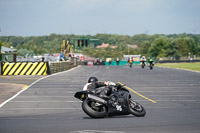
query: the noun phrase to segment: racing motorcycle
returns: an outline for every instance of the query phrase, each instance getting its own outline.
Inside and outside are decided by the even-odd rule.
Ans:
[[[131,59],[129,62],[129,66],[131,69],[133,62]]]
[[[134,115],[138,117],[142,117],[145,116],[146,112],[146,111],[143,106],[131,99],[131,96],[129,92],[125,87],[118,83],[114,86],[104,87],[103,88],[101,87],[96,89],[92,92],[88,91],[82,91],[76,92],[74,96],[82,101],[82,108],[85,113],[89,116],[93,118],[101,118],[113,116],[118,115],[130,115],[130,114]]]
[[[152,71],[153,68],[153,64],[151,63],[150,62],[150,66],[149,66]]]
[[[141,67],[144,68],[145,66],[145,61],[141,61]]]
[[[149,63],[149,67],[152,71],[154,65],[153,61],[150,61]]]

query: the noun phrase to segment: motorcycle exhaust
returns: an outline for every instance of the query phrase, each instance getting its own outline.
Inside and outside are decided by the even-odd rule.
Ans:
[[[88,93],[88,98],[92,99],[93,100],[97,101],[103,104],[104,104],[108,103],[103,99],[93,95],[89,94]]]

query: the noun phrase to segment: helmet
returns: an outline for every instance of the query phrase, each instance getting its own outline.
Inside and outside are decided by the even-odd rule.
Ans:
[[[88,83],[95,82],[99,80],[95,77],[91,77],[88,79]]]

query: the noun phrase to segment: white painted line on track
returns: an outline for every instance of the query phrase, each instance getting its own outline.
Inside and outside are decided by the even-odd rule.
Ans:
[[[16,110],[14,111],[19,110],[17,111],[21,110],[19,111],[23,110],[21,111],[30,110],[74,110],[72,111],[77,110],[82,110],[82,108],[10,108],[8,109],[4,109],[4,111],[10,110],[8,111]],[[192,109],[189,107],[177,106],[173,107],[171,106],[169,107],[146,107],[146,109],[165,109],[169,108],[167,109],[172,108],[178,108],[182,107],[183,108],[187,108]]]
[[[200,100],[157,100],[155,101],[164,102],[200,102]],[[134,99],[135,101],[140,102],[146,102],[146,100],[140,100]]]
[[[193,91],[183,91],[185,90],[177,91],[159,91],[155,90],[157,91],[136,91],[139,92],[147,92],[148,93],[149,92],[158,93],[162,92],[167,93],[165,92],[169,93],[173,93],[176,92],[181,93],[179,92],[186,93],[184,92],[189,93],[191,92],[192,94],[192,92],[199,93],[200,93],[200,90],[199,92]]]
[[[34,82],[27,87],[20,91],[12,97],[8,99],[2,103],[0,104],[0,108],[1,108],[7,103],[18,96],[19,95],[26,90],[39,81],[49,77],[63,73],[65,73],[76,69],[80,67],[81,66],[76,66],[78,67],[75,67],[66,71],[61,72],[46,76],[39,79]]]
[[[47,93],[58,92],[58,90],[51,91],[50,89],[50,91],[48,90],[48,92],[47,91],[47,90],[36,90],[39,91],[41,93],[45,92],[46,93]],[[75,94],[75,91],[73,92],[61,91],[64,93],[71,94]],[[32,94],[36,91],[35,90],[32,92],[27,92],[24,94]],[[66,89],[67,89],[67,88],[66,87]]]
[[[73,97],[74,99],[74,96],[20,96],[20,98],[23,97],[31,98],[35,97],[39,98],[40,97],[48,98],[46,97],[53,98],[66,97]]]
[[[182,68],[177,68],[167,67],[159,66],[155,66],[158,67],[163,68],[174,69],[186,71],[198,73],[200,73],[200,71],[191,70]]]
[[[155,101],[168,102],[200,102],[200,100],[157,100]]]
[[[70,133],[124,133],[126,132],[120,131],[111,131],[97,130],[80,130],[76,131],[70,131]]]
[[[21,111],[30,110],[82,110],[82,108],[6,108],[8,109],[4,109],[4,111],[10,110],[8,111],[16,110],[14,111],[19,110],[23,110]],[[146,109],[159,109],[174,108],[181,108],[179,107],[184,108],[192,109],[190,107],[182,106],[170,106],[160,107],[156,106],[158,107],[146,107]]]
[[[7,109],[4,110],[72,110],[83,109],[81,108],[9,108]]]
[[[174,97],[172,96],[179,97],[191,97],[200,96],[198,95],[147,95],[150,96],[161,96],[161,97],[165,96],[169,96],[172,97],[170,96]]]
[[[83,101],[11,101],[9,102],[16,103],[80,103]],[[157,100],[155,101],[164,102],[200,102],[200,100]],[[146,100],[134,100],[140,102],[144,102],[145,101],[146,103]]]
[[[147,89],[166,89],[164,88],[169,89],[173,88],[180,89],[178,88],[182,89],[190,87],[193,88],[197,89],[195,88],[199,89],[199,84],[195,84],[198,86],[190,86],[192,85],[188,86],[172,86],[174,87],[168,86],[156,86],[152,87],[144,86],[136,86],[136,85],[133,87],[131,88],[135,88],[133,89],[140,87],[142,88],[140,89],[144,88],[145,89],[149,88]],[[189,84],[184,84],[187,85]],[[182,84],[181,83],[181,85],[182,85]]]
[[[83,102],[81,101],[11,101],[9,102],[16,103],[72,103]]]

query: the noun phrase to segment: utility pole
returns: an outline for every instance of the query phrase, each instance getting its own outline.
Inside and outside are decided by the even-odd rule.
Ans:
[[[129,44],[127,45],[128,49],[128,56],[129,54]]]

